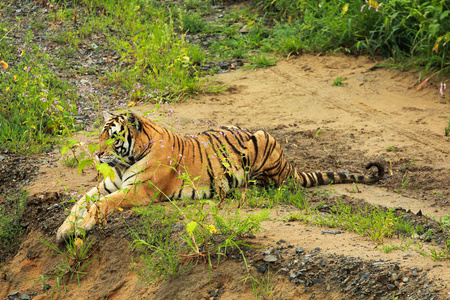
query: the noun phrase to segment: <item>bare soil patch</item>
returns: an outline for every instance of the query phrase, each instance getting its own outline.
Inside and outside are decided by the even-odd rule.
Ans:
[[[302,171],[324,171],[363,172],[364,163],[375,160],[384,162],[387,171],[384,180],[374,185],[341,185],[321,187],[310,198],[311,202],[332,205],[336,197],[355,206],[368,204],[388,208],[394,208],[433,231],[433,241],[425,242],[425,247],[439,248],[445,234],[434,220],[448,215],[450,138],[444,136],[444,129],[448,124],[449,103],[440,97],[437,86],[432,82],[419,91],[415,90],[416,75],[406,72],[376,68],[374,59],[367,57],[305,55],[280,62],[275,67],[258,70],[241,70],[216,76],[216,80],[229,86],[228,92],[216,95],[200,95],[183,103],[166,105],[164,109],[172,109],[176,118],[162,120],[172,129],[184,133],[194,133],[204,130],[212,123],[267,130],[281,142],[288,158]],[[410,249],[384,253],[369,239],[355,234],[326,228],[310,227],[298,222],[286,222],[281,219],[293,209],[287,206],[275,209],[272,219],[262,224],[266,230],[248,241],[263,248],[246,250],[252,274],[258,277],[268,267],[273,289],[272,299],[391,299],[396,296],[400,299],[448,299],[449,261],[435,261]],[[126,226],[139,224],[139,218],[127,210],[111,216],[105,229],[107,237],[96,229],[92,232],[95,261],[86,269],[88,274],[81,277],[80,286],[74,281],[68,284],[67,293],[53,298],[86,299],[250,299],[254,296],[250,281],[242,281],[247,275],[240,256],[235,253],[209,273],[206,264],[199,264],[186,273],[158,285],[142,282],[130,268],[131,258],[137,256],[129,247],[130,238]],[[36,299],[46,299],[41,286],[23,280],[49,273],[58,263],[57,257],[48,256],[49,249],[39,241],[38,236],[54,242],[55,232],[64,219],[63,208],[74,191],[85,191],[96,182],[94,170],[78,175],[76,170],[62,166],[56,151],[50,165],[48,157],[39,161],[40,172],[27,188],[31,196],[20,224],[26,229],[17,251],[2,254],[2,267],[0,275],[0,300],[15,292],[26,293]],[[279,257],[275,263],[264,262],[265,250]],[[345,87],[335,87],[331,84],[337,76],[343,76]],[[139,106],[132,109],[139,114],[151,110],[153,106]],[[399,245],[404,241],[394,237],[384,243]]]

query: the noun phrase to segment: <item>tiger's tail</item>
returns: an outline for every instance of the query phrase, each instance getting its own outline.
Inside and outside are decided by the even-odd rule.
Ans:
[[[341,172],[308,172],[310,173],[296,171],[294,176],[297,182],[298,182],[304,187],[311,187],[321,185],[335,184],[350,183],[374,183],[382,179],[384,175],[384,169],[383,165],[377,162],[371,162],[366,165],[365,168],[368,169],[375,167],[377,168],[377,175],[364,175],[348,174]]]

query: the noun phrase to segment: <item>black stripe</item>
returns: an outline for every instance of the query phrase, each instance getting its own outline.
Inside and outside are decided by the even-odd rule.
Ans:
[[[345,182],[347,178],[347,175],[343,173],[337,172],[339,173],[337,173],[341,180],[341,182]]]
[[[255,170],[255,172],[259,172],[261,168],[263,168],[266,163],[268,159],[271,155],[273,152],[274,147],[275,149],[276,143],[277,142],[273,143],[273,144],[270,150],[267,150],[268,146],[270,142],[271,141],[267,140],[266,145],[264,150],[265,156],[263,162],[262,162],[257,170]]]
[[[321,172],[317,172],[315,173],[318,179],[318,181],[319,185],[323,185],[325,184],[324,180],[322,176],[322,173]]]
[[[195,141],[197,146],[200,157],[201,164],[203,165],[203,154],[200,142],[199,143],[198,139],[189,139],[194,147],[194,143],[193,142]],[[192,149],[193,155],[193,161],[195,164],[195,150],[194,148]]]
[[[302,185],[303,187],[307,187],[308,185],[307,179],[305,175],[305,173],[301,172],[303,173],[299,173],[299,174],[302,178],[303,179],[303,183]]]
[[[124,180],[121,181],[124,182],[125,182],[129,179],[137,175],[137,173],[133,174],[128,177]]]
[[[316,181],[311,174],[312,173],[306,173],[305,175],[307,176],[310,181],[310,186],[314,186],[316,182]]]
[[[153,126],[153,124],[151,123],[145,122],[145,125],[151,128],[158,133],[161,134],[161,131],[157,129],[159,128],[157,127],[162,128],[158,126],[158,127]]]
[[[251,139],[253,142],[255,150],[254,156],[254,160],[251,165],[252,169],[258,157],[258,151],[259,151],[258,149],[257,140],[255,136],[253,135],[252,134]]]
[[[106,187],[106,182],[104,182],[104,188],[107,193],[109,194],[113,193]]]
[[[326,175],[330,181],[335,182],[335,176],[334,174],[336,173],[330,172],[326,172]]]

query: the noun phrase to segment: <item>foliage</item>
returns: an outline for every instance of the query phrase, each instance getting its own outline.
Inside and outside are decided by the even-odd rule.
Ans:
[[[59,257],[59,263],[49,274],[53,275],[43,275],[26,280],[36,280],[33,286],[39,283],[43,284],[43,289],[47,294],[51,288],[51,300],[57,292],[60,294],[65,294],[67,290],[66,287],[66,281],[70,281],[75,277],[79,286],[80,284],[80,276],[88,273],[85,270],[88,265],[92,263],[95,259],[88,260],[92,254],[92,250],[91,248],[93,241],[88,242],[84,233],[81,237],[71,237],[66,243],[66,251],[61,250],[55,245],[40,237],[40,241],[53,251],[50,255],[54,255]],[[55,279],[55,284],[53,288],[47,284],[48,280],[52,280]]]
[[[6,198],[4,201],[8,203],[7,205],[3,203],[0,207],[0,248],[7,248],[11,247],[15,239],[22,234],[23,229],[20,225],[19,222],[28,197],[28,193],[24,190],[21,191]]]
[[[339,77],[335,77],[337,78],[333,80],[333,86],[339,87],[340,86],[344,86],[343,79],[343,77],[341,76],[337,76]]]
[[[26,149],[32,152],[46,149],[48,138],[56,135],[67,134],[70,129],[74,128],[75,122],[73,116],[78,113],[75,102],[76,96],[71,85],[59,79],[57,75],[50,69],[51,58],[40,52],[38,48],[30,42],[33,37],[32,33],[28,33],[25,44],[15,48],[4,40],[0,42],[0,58],[2,65],[0,72],[0,96],[1,100],[0,111],[0,144],[4,147],[21,153]]]

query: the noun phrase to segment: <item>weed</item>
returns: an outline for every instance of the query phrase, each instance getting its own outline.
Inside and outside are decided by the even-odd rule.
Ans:
[[[448,124],[446,128],[444,129],[445,133],[444,132],[445,136],[449,136],[450,132],[450,115],[446,114],[448,119]]]
[[[401,186],[402,188],[406,188],[410,183],[409,178],[410,180],[410,174],[409,176],[408,172],[405,172],[402,178]]]
[[[78,285],[80,285],[80,276],[88,273],[85,271],[86,267],[92,263],[95,259],[89,259],[92,254],[92,250],[91,248],[93,241],[88,242],[83,234],[81,238],[77,237],[70,238],[67,242],[65,251],[60,250],[57,246],[40,237],[39,240],[54,252],[49,255],[54,255],[59,257],[59,264],[49,273],[53,275],[43,275],[33,278],[27,279],[27,281],[36,280],[33,286],[39,283],[43,284],[43,289],[48,293],[48,287],[47,282],[50,280],[55,280],[55,284],[51,292],[51,300],[56,293],[65,294],[67,290],[66,287],[66,281],[70,281],[76,277]]]
[[[6,197],[5,201],[9,204],[3,204],[0,207],[0,248],[10,248],[14,243],[16,238],[21,235],[23,230],[19,223],[24,208],[28,197],[28,193],[24,190],[22,190],[10,196]]]
[[[273,66],[276,64],[274,58],[268,56],[262,55],[260,56],[255,56],[251,58],[251,63],[249,67],[252,68],[264,68],[268,67]]]
[[[340,87],[340,86],[344,86],[343,79],[343,77],[341,76],[337,76],[339,77],[335,77],[337,78],[333,80],[333,86]]]
[[[168,213],[164,207],[150,205],[146,208],[135,208],[134,211],[141,215],[142,222],[139,228],[131,229],[130,231],[134,240],[133,247],[141,252],[141,258],[146,264],[147,268],[140,268],[135,265],[134,269],[141,277],[153,282],[170,277],[179,273],[181,262],[180,252],[182,251],[181,245],[176,242],[176,240],[171,237],[171,233],[178,231],[183,227],[176,223],[180,217],[180,213],[176,211]]]
[[[259,279],[249,273],[245,278],[240,281],[246,283],[249,280],[252,286],[252,289],[256,299],[260,297],[263,299],[270,299],[272,296],[274,287],[274,283],[271,280],[270,270],[269,269],[266,273],[265,278],[262,274]]]
[[[207,24],[205,23],[199,14],[195,13],[182,13],[181,16],[182,29],[183,33],[197,34],[198,33],[206,31],[208,28]]]

